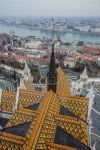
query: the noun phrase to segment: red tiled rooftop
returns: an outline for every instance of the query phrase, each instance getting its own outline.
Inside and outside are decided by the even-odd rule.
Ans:
[[[99,53],[100,51],[100,49],[97,48],[84,46],[83,49],[83,50],[88,52]]]
[[[0,55],[1,58],[5,58],[14,59],[19,60],[17,59],[29,60],[35,62],[43,63],[44,64],[48,64],[50,60],[50,58],[41,58],[29,57],[25,56],[11,55]]]

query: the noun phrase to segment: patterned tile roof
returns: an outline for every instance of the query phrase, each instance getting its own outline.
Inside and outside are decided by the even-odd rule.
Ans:
[[[54,143],[63,145],[68,146],[74,148],[76,148],[78,150],[90,150],[90,148],[86,145],[84,143],[80,142],[81,141],[77,139],[72,135],[66,131],[62,128],[58,126],[57,125],[55,136]]]
[[[63,106],[61,106],[60,109],[60,115],[70,116],[73,117],[77,117],[73,112]]]
[[[62,106],[63,106],[74,113],[74,114],[79,116],[81,118],[86,121],[87,117],[88,105],[89,102],[87,98],[84,98],[76,96],[70,96],[68,97],[59,97],[61,101],[60,101]]]
[[[34,118],[36,114],[34,111],[27,111],[25,108],[24,110],[22,109],[18,110],[13,114],[13,115],[9,122],[7,124],[5,128],[9,128],[15,126],[19,124],[24,124],[22,123],[33,121]]]
[[[27,122],[16,125],[8,128],[4,128],[2,131],[3,132],[8,133],[19,136],[24,137],[25,137],[29,128],[31,124],[31,120],[30,122]]]
[[[34,110],[38,110],[40,103],[36,103],[27,107],[25,108],[27,109]]]
[[[65,146],[53,143],[47,143],[48,149],[49,150],[77,150],[77,148],[73,148],[68,146]]]
[[[76,150],[74,146],[69,144],[70,141],[73,142],[74,140],[74,144],[84,146],[88,149],[85,150],[91,150],[87,148],[89,143],[88,138],[88,134],[87,130],[88,128],[88,124],[86,123],[87,113],[88,99],[86,98],[79,97],[70,95],[70,88],[69,83],[60,67],[58,70],[57,92],[57,93],[53,93],[53,91],[45,92],[39,92],[32,90],[24,89],[20,89],[19,92],[18,103],[18,107],[16,111],[14,113],[12,117],[3,130],[0,136],[0,149],[5,150],[45,150],[49,149],[58,150],[63,150],[64,148],[70,150]],[[55,143],[56,133],[58,126],[63,132],[64,130],[64,135],[71,140],[67,143],[64,145],[63,141],[62,143]],[[1,106],[3,106],[3,103],[10,101],[9,98],[10,96],[14,98],[15,93],[11,93],[13,94],[8,94],[7,100],[4,99]],[[61,115],[61,107],[63,107],[65,111]],[[36,110],[30,109],[31,108],[36,108]],[[13,106],[11,102],[10,104],[12,106]]]
[[[70,134],[83,143],[87,145],[88,145],[87,128],[87,124],[82,122],[79,120],[77,120],[77,118],[67,116],[63,116],[61,115],[60,117],[60,115],[56,117],[57,125],[59,126]]]
[[[33,81],[25,81],[25,85],[26,89],[30,90],[34,90],[34,86],[32,82]]]
[[[26,140],[25,138],[19,136],[15,136],[11,134],[6,133],[2,133],[4,134],[0,135],[0,150],[22,150],[22,147],[24,143]]]
[[[30,128],[31,130],[30,132],[30,129],[27,135],[27,136],[29,139],[28,143],[27,143],[26,147],[23,148],[25,149],[29,149],[27,150],[34,149],[47,149],[46,141],[47,142],[53,142],[55,132],[56,128],[56,124],[54,116],[55,115],[59,113],[59,104],[60,104],[58,99],[55,93],[54,95],[52,91],[50,91],[41,104],[40,109],[38,111],[36,118],[35,118],[33,123]],[[39,131],[41,132],[38,132]]]
[[[36,103],[41,103],[45,97],[46,96],[46,92],[41,92],[30,90],[24,89],[20,89],[19,94],[19,98],[18,107],[20,108],[27,107]]]
[[[3,91],[1,99],[0,109],[5,112],[13,112],[13,108],[15,104],[16,98],[16,93],[14,92]]]
[[[58,72],[57,81],[57,93],[56,91],[57,95],[63,96],[66,96],[70,95],[70,86],[68,78],[64,75],[64,73],[60,67],[59,67],[57,71]]]

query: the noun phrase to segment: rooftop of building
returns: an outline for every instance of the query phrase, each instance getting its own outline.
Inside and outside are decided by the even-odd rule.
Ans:
[[[10,150],[8,149],[17,150],[41,150],[52,149],[56,150],[60,149],[73,150],[79,149],[84,150],[90,150],[89,146],[88,127],[87,119],[89,99],[88,98],[76,96],[72,96],[70,90],[70,85],[68,77],[66,76],[61,68],[56,69],[55,64],[54,49],[52,50],[51,59],[49,69],[49,76],[47,76],[47,91],[43,92],[36,91],[32,89],[29,89],[25,83],[22,87],[18,87],[17,92],[13,92],[3,91],[1,93],[1,100],[0,107],[2,112],[13,113],[9,120],[5,120],[1,119],[0,126],[0,149],[5,150]]]
[[[87,117],[87,113],[88,99],[86,98],[71,96],[70,93],[70,87],[68,79],[66,77],[63,72],[61,68],[58,68],[58,72],[57,89],[56,93],[52,92],[53,91],[45,92],[41,92],[25,89],[19,89],[18,106],[17,110],[14,112],[12,108],[14,107],[9,108],[9,112],[13,112],[13,115],[9,120],[5,119],[1,119],[1,124],[3,128],[2,130],[2,134],[0,136],[1,141],[0,146],[0,148],[5,149],[11,148],[11,146],[15,150],[19,148],[19,150],[26,149],[24,150],[39,149],[44,149],[53,148],[57,149],[61,146],[62,148],[65,147],[65,149],[75,149],[79,148],[83,150],[85,149],[90,150],[89,146],[88,135],[87,136],[88,126],[86,121]],[[10,92],[4,91],[2,96],[6,98],[6,103],[8,103],[8,101],[12,107],[16,98],[17,93]],[[2,107],[6,109],[5,102],[1,100],[2,102]],[[15,98],[13,99],[9,98],[9,96]],[[4,110],[5,112],[8,111],[8,110]]]

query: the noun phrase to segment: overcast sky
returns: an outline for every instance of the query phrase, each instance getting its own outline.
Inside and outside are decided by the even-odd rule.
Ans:
[[[0,0],[0,16],[100,16],[100,0]]]

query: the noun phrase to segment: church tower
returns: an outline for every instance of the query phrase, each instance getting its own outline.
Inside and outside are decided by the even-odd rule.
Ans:
[[[87,70],[85,66],[83,73],[80,75],[80,80],[84,82],[86,82],[87,78],[88,80]]]
[[[50,89],[55,92],[56,92],[57,80],[57,73],[55,61],[54,47],[54,42],[52,45],[52,46],[51,61],[50,59],[49,71],[47,75],[47,91],[51,90]]]
[[[53,32],[54,28],[54,19],[52,17],[51,22],[51,29]]]

